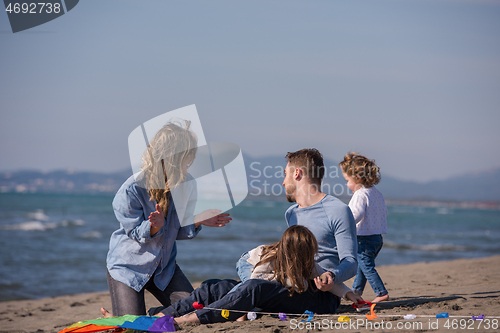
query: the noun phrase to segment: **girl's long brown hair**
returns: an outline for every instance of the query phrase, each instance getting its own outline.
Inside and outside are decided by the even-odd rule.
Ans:
[[[274,280],[286,286],[288,278],[291,287],[287,287],[292,295],[295,291],[301,293],[307,290],[308,284],[305,282],[309,280],[315,266],[314,256],[318,251],[318,245],[315,237],[309,229],[303,226],[295,225],[288,228],[284,233],[280,241],[274,244],[266,246],[262,249],[261,259],[255,267],[264,264],[269,263],[274,266]],[[315,283],[309,283],[311,286]]]

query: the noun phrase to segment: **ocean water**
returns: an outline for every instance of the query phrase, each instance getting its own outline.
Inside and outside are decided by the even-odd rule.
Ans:
[[[37,298],[77,293],[107,290],[105,260],[108,248],[109,236],[118,226],[111,207],[112,196],[39,194],[15,194],[1,193],[0,199],[0,301]],[[384,237],[384,246],[377,260],[377,265],[382,265],[481,257],[500,254],[500,210],[468,209],[390,205],[388,218],[389,232]],[[194,240],[178,241],[178,263],[191,281],[200,281],[210,278],[236,278],[235,263],[242,253],[258,245],[278,241],[285,229],[284,212],[291,205],[287,202],[246,200],[230,212],[234,220],[224,228],[204,228]]]

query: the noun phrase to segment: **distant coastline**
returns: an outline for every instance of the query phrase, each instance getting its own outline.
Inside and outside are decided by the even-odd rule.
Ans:
[[[35,170],[25,170],[0,173],[0,193],[40,193],[69,194],[114,194],[125,180],[131,175],[131,171],[126,170],[110,173],[86,172],[74,171],[69,169],[46,172]]]
[[[423,207],[440,207],[451,208],[474,209],[481,209],[500,210],[500,202],[484,201],[457,201],[435,200],[416,199],[408,200],[401,199],[401,200],[394,199],[385,200],[388,205],[420,206]]]
[[[422,183],[399,180],[386,175],[382,175],[382,181],[377,187],[384,195],[389,204],[400,205],[412,205],[434,207],[500,209],[500,169],[492,171],[465,175],[444,180]],[[43,193],[66,194],[91,194],[114,195],[121,185],[132,173],[130,169],[107,173],[101,172],[76,171],[71,169],[54,171],[26,170],[0,172],[0,193]],[[267,158],[257,163],[253,158],[246,156],[245,160],[249,193],[246,200],[284,200],[285,194],[282,185],[282,176],[279,171],[273,172],[266,172],[266,168],[274,166],[276,171],[282,158]],[[351,194],[345,185],[345,180],[337,175],[336,177],[325,177],[322,189],[325,193],[331,194],[348,203]],[[337,165],[334,161],[325,160],[325,165]],[[257,164],[262,170],[255,168]]]

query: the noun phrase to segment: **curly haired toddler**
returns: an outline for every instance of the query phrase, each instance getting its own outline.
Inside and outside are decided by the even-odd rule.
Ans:
[[[355,293],[361,296],[368,280],[376,295],[373,303],[389,300],[388,292],[375,268],[375,260],[383,245],[383,239],[382,234],[387,233],[387,210],[383,196],[374,186],[380,182],[380,170],[373,159],[371,160],[360,154],[354,153],[348,153],[339,164],[348,186],[353,192],[349,205],[355,219],[356,223],[358,246],[358,270],[352,288]]]

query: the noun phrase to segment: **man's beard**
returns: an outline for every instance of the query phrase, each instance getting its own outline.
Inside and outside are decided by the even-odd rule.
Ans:
[[[287,201],[292,203],[296,202],[295,196],[296,186],[292,184],[291,184],[287,186],[286,187],[286,195]]]

